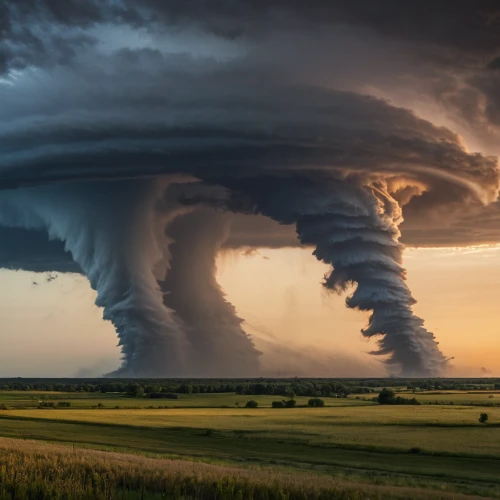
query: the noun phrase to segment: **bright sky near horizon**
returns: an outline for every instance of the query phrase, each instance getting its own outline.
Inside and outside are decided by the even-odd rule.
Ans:
[[[384,366],[375,358],[367,354],[376,345],[363,339],[359,331],[366,324],[367,314],[347,309],[344,304],[345,296],[328,295],[319,285],[327,267],[311,257],[311,249],[292,248],[273,250],[265,248],[248,253],[229,251],[219,257],[219,281],[239,313],[246,321],[246,331],[254,335],[256,346],[263,352],[262,363],[265,373],[277,376],[382,376],[387,373]],[[111,324],[102,320],[102,311],[94,305],[95,295],[84,276],[59,274],[56,280],[47,283],[47,275],[0,270],[0,331],[2,338],[0,353],[0,376],[98,376],[117,367],[120,356],[115,333]],[[500,336],[497,305],[500,294],[500,246],[489,247],[406,249],[404,264],[408,272],[408,283],[418,303],[413,310],[425,319],[427,328],[434,332],[445,355],[454,357],[447,376],[500,376]]]

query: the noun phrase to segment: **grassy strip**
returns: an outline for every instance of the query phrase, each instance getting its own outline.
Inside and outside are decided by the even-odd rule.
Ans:
[[[157,437],[164,436],[169,440],[174,436],[190,436],[205,437],[208,433],[212,437],[228,439],[242,439],[246,441],[263,441],[280,445],[285,444],[303,446],[325,450],[331,449],[359,451],[397,455],[406,455],[410,452],[425,456],[463,458],[491,460],[495,461],[495,468],[499,462],[498,457],[490,454],[426,450],[425,448],[409,449],[380,445],[345,443],[329,443],[315,440],[318,436],[310,432],[293,431],[293,436],[283,434],[273,429],[269,430],[253,429],[209,429],[177,426],[159,427],[133,424],[89,421],[74,419],[63,419],[19,416],[4,414],[0,416],[0,421],[4,420],[46,423],[57,425],[62,424],[70,424],[100,428],[125,429],[135,431],[154,432]],[[461,427],[457,424],[437,424],[436,427]],[[349,427],[347,423],[336,424],[337,427]],[[390,424],[394,427],[399,427],[407,424]],[[483,429],[479,424],[472,427]],[[489,430],[497,425],[488,425]],[[426,427],[433,427],[433,425],[422,424]],[[415,428],[415,425],[408,425],[408,427]],[[352,427],[359,426],[355,422]],[[56,437],[55,441],[63,441]],[[37,435],[32,437],[37,440]],[[378,423],[376,427],[382,427]],[[464,427],[468,427],[467,423]]]

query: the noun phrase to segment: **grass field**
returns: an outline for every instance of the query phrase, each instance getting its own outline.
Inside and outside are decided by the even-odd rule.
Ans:
[[[360,399],[330,399],[326,408],[306,408],[274,409],[268,407],[272,401],[281,398],[270,396],[237,396],[233,394],[181,395],[179,400],[154,400],[105,394],[98,398],[93,393],[45,393],[45,401],[70,400],[72,407],[59,409],[36,409],[40,393],[17,393],[0,391],[0,400],[10,408],[0,411],[0,436],[63,444],[78,448],[88,448],[144,456],[154,460],[179,459],[226,467],[257,468],[260,473],[307,474],[310,482],[312,476],[362,488],[378,486],[408,488],[416,488],[414,499],[425,489],[431,499],[437,490],[446,498],[462,498],[458,494],[478,495],[500,499],[500,407],[484,408],[453,405],[385,406]],[[399,492],[380,490],[372,491],[369,498],[398,498]],[[250,399],[256,399],[262,407],[247,410],[243,405]],[[478,421],[480,411],[488,411],[489,423],[483,426]],[[354,490],[348,488],[350,496],[328,496],[324,498],[366,498],[352,496]],[[96,408],[96,402],[102,402],[106,407]],[[308,398],[297,398],[298,403],[306,402]],[[167,409],[157,406],[170,405]]]
[[[259,406],[271,407],[272,401],[284,399],[283,397],[266,395],[258,396],[243,396],[232,393],[216,394],[181,394],[178,399],[156,399],[127,397],[121,394],[104,394],[69,392],[11,391],[0,391],[0,404],[4,403],[11,408],[37,408],[40,401],[51,401],[56,403],[60,401],[70,401],[73,408],[87,408],[96,407],[100,402],[107,408],[113,408],[117,405],[121,408],[143,408],[165,406],[172,408],[179,407],[200,407],[215,408],[244,406],[249,399],[259,402]],[[375,405],[372,401],[341,398],[323,398],[327,406],[358,406]],[[296,396],[297,405],[306,405],[310,397]]]
[[[487,405],[496,405],[500,406],[500,392],[496,391],[468,392],[438,392],[431,391],[423,393],[403,392],[397,394],[403,397],[415,397],[423,404],[449,404],[451,403],[461,405],[478,405],[482,404]]]
[[[475,408],[461,407],[419,407],[417,411],[412,407],[398,407],[376,406],[372,407],[361,407],[274,409],[196,409],[100,409],[93,410],[77,409],[11,410],[0,414],[9,418],[20,418],[79,423],[104,424],[111,426],[160,428],[165,429],[189,429],[202,431],[209,429],[237,437],[241,436],[254,439],[279,439],[315,445],[331,445],[372,450],[391,450],[406,451],[417,446],[424,452],[458,454],[470,456],[488,456],[500,458],[500,407],[489,411],[490,424],[485,426],[478,423],[479,412]]]

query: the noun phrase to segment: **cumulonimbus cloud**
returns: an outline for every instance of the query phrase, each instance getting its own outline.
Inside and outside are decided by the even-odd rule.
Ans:
[[[228,236],[228,245],[260,243],[258,230],[231,238],[225,226],[226,215],[213,213],[214,208],[243,217],[262,216],[296,228],[299,243],[314,246],[316,257],[333,266],[324,284],[334,291],[356,282],[357,288],[347,302],[350,307],[373,312],[364,335],[379,337],[379,352],[408,375],[439,374],[447,365],[435,339],[411,309],[415,301],[405,283],[399,227],[408,212],[408,233],[416,244],[439,244],[446,239],[445,228],[479,216],[498,196],[499,177],[496,157],[468,151],[460,135],[380,98],[327,85],[319,70],[302,75],[289,59],[282,58],[278,32],[284,35],[309,29],[296,3],[276,2],[268,14],[280,22],[272,37],[266,23],[226,8],[203,19],[187,9],[170,7],[155,9],[155,2],[145,2],[141,12],[128,2],[90,3],[85,7],[48,1],[20,6],[9,1],[2,41],[4,75],[0,84],[0,233],[10,240],[0,248],[0,264],[11,268],[77,270],[85,273],[98,293],[97,303],[117,329],[125,361],[119,374],[162,375],[201,374],[194,367],[218,365],[222,373],[235,375],[236,366],[245,367],[245,375],[258,373],[258,353],[241,328],[241,322],[215,281],[215,254]],[[322,34],[311,44],[300,44],[300,62],[306,54],[323,66],[326,52],[321,42],[337,35],[338,22],[322,22]],[[367,26],[365,16],[340,1],[337,6],[345,25]],[[53,29],[45,45],[36,42],[49,25]],[[431,237],[419,228],[429,220]],[[35,243],[29,250],[24,245],[32,233]],[[227,19],[237,19],[232,37]],[[252,10],[252,2],[243,2],[241,12]],[[327,8],[319,2],[312,14]],[[201,352],[210,353],[211,360],[200,358]],[[200,266],[195,273],[188,260]],[[402,38],[400,32],[383,35]],[[441,43],[438,34],[429,43]],[[45,232],[52,241],[47,242],[40,235]]]

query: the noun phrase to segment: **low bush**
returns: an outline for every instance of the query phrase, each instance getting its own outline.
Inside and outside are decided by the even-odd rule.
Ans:
[[[420,405],[420,402],[417,401],[416,398],[408,399],[395,395],[395,392],[391,389],[384,389],[380,393],[377,399],[376,399],[379,404],[386,405]]]
[[[313,407],[324,407],[325,404],[323,399],[317,398],[310,398],[308,402],[308,406]],[[358,397],[357,399],[359,399]]]
[[[272,407],[275,408],[293,408],[297,405],[295,399],[288,399],[290,400],[274,401],[272,403]]]
[[[40,407],[38,408],[55,408],[55,403],[53,402],[49,402],[41,401],[38,406]]]

